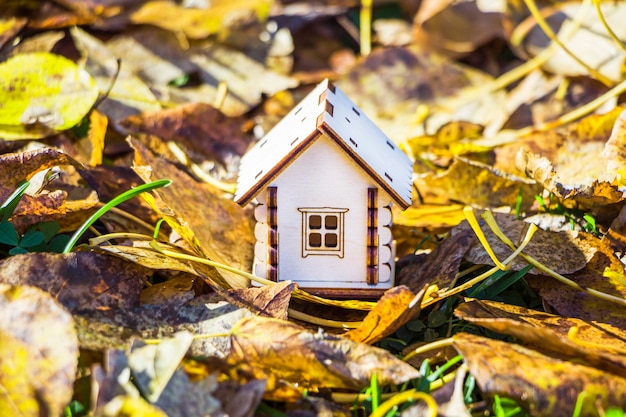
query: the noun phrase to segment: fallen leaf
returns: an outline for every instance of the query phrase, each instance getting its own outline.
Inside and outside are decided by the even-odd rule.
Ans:
[[[521,192],[522,199],[521,210],[526,212],[534,202],[535,195],[540,194],[544,186],[530,180],[514,176],[494,169],[487,165],[457,157],[446,171],[439,173],[429,173],[417,176],[414,182],[420,193],[427,202],[439,202],[438,198],[483,208],[492,207],[514,207]]]
[[[200,75],[202,84],[195,88],[191,87],[182,89],[171,87],[167,90],[175,103],[198,102],[214,103],[218,88],[217,80],[222,81],[229,89],[220,110],[229,117],[242,116],[260,103],[264,96],[269,96],[287,89],[296,87],[299,83],[294,78],[276,73],[264,65],[233,49],[217,44],[207,47],[190,50],[187,60],[196,68]],[[245,68],[244,73],[239,70]]]
[[[239,0],[235,1],[218,0],[210,2],[207,8],[191,7],[184,7],[169,1],[151,1],[144,4],[131,15],[131,20],[137,24],[152,24],[174,32],[183,32],[188,38],[199,39],[227,30],[238,20],[247,20],[251,16],[266,17],[273,0],[256,0],[252,2]],[[176,19],[171,19],[171,16],[176,16]]]
[[[135,341],[132,345],[128,359],[128,364],[133,375],[135,384],[147,400],[154,404],[160,397],[190,346],[193,340],[193,335],[188,332],[177,332],[170,338],[160,339],[158,344],[146,344],[142,341]]]
[[[626,350],[626,332],[609,324],[595,321],[588,322],[580,319],[564,317],[512,305],[491,301],[472,300],[459,305],[454,312],[457,317],[495,332],[512,336],[530,346],[564,360],[569,360],[601,369],[626,378],[626,360],[623,355]]]
[[[483,85],[491,81],[491,77],[477,70],[455,63],[437,53],[427,52],[413,45],[408,47],[394,47],[375,50],[355,66],[352,71],[337,81],[337,86],[357,104],[389,137],[398,142],[413,137],[434,133],[442,126],[451,121],[461,120],[484,125],[503,114],[504,95],[497,92],[490,94],[477,94],[469,100],[460,99],[464,91]],[[416,119],[417,109],[424,105],[438,109],[430,115],[426,127]],[[408,73],[415,74],[408,79],[402,75]]]
[[[626,312],[615,303],[601,299],[563,284],[554,279],[539,275],[540,276],[527,276],[527,283],[557,312],[563,316],[580,318],[586,321],[596,321],[606,323],[622,328],[626,327]],[[589,262],[583,269],[564,276],[584,288],[589,288],[621,298],[626,298],[626,282],[623,264],[606,245],[602,245]]]
[[[118,57],[108,50],[105,44],[101,41],[78,27],[72,27],[70,32],[78,50],[86,60],[85,67],[90,74],[94,74],[94,79],[100,91],[108,93],[105,99],[99,104],[98,109],[109,118],[109,123],[113,125],[119,121],[142,111],[156,111],[161,109],[161,105],[151,90],[145,83],[122,64],[118,67]]]
[[[479,2],[475,1],[458,2],[434,0],[423,1],[414,20],[414,34],[418,43],[429,49],[447,53],[451,55],[468,54],[487,42],[503,35],[502,18],[502,13],[485,13],[480,7]]]
[[[287,320],[290,300],[295,287],[294,283],[290,281],[284,281],[282,282],[258,287],[235,289],[228,290],[228,301],[243,308],[247,308],[261,316],[277,318],[278,319]]]
[[[194,103],[152,113],[144,113],[133,116],[120,122],[120,125],[132,133],[145,133],[155,135],[166,141],[172,141],[188,150],[191,158],[194,162],[199,163],[206,159],[224,164],[233,157],[242,156],[250,145],[252,137],[242,131],[243,120],[228,118],[220,111],[207,104],[201,103]]]
[[[140,301],[141,305],[154,304],[160,304],[181,305],[189,301],[195,297],[194,285],[195,277],[190,274],[180,274],[180,275],[161,283],[154,284],[144,289],[141,293]]]
[[[580,208],[589,210],[601,208],[618,203],[622,203],[625,199],[624,192],[620,190],[619,183],[598,180],[586,170],[584,175],[591,178],[587,184],[577,184],[565,183],[564,178],[570,179],[570,176],[561,177],[548,159],[531,153],[521,148],[516,159],[517,167],[525,171],[527,175],[542,185],[545,189],[561,199],[571,200],[579,204]],[[579,159],[576,163],[578,172],[581,164],[585,165]],[[605,162],[603,162],[602,169],[605,169]],[[593,157],[594,160],[598,158]]]
[[[233,328],[231,338],[231,350],[228,359],[233,365],[246,364],[259,373],[286,380],[303,388],[343,388],[358,390],[368,386],[373,374],[377,373],[379,384],[384,385],[402,383],[419,376],[419,371],[396,358],[387,351],[363,344],[353,342],[343,337],[330,335],[323,332],[311,333],[300,326],[286,321],[260,317],[245,318]]]
[[[482,392],[489,396],[500,395],[514,400],[534,417],[571,417],[579,394],[585,391],[587,400],[583,403],[581,416],[596,416],[598,408],[606,410],[610,406],[626,408],[626,379],[589,367],[553,358],[522,346],[464,333],[459,333],[453,336],[455,348],[462,354],[471,374],[475,379]]]
[[[538,229],[529,243],[524,249],[524,253],[532,257],[554,271],[563,274],[569,274],[583,269],[600,248],[601,244],[599,239],[588,233],[568,231],[556,232],[551,232]],[[529,224],[521,220],[516,220],[515,216],[498,213],[493,213],[497,223],[502,232],[513,242],[519,244],[524,237]],[[514,252],[496,237],[486,223],[482,222],[481,229],[499,261],[503,261]],[[481,243],[475,240],[465,256],[466,260],[475,264],[495,265]],[[516,271],[522,269],[528,265],[521,257],[516,257],[511,263],[511,269]],[[464,222],[450,232],[454,234],[470,228],[468,223]],[[534,268],[531,273],[538,273]],[[554,252],[555,247],[560,249]]]
[[[75,252],[67,254],[34,253],[12,256],[0,262],[0,282],[13,285],[30,285],[38,287],[48,292],[71,312],[125,308],[131,308],[138,305],[140,293],[148,274],[144,268],[111,256],[87,252]]]
[[[427,289],[423,288],[418,294],[413,293],[410,289],[405,286],[395,286],[385,292],[373,308],[364,319],[361,325],[355,329],[349,331],[342,335],[346,338],[355,342],[370,344],[375,343],[392,334],[399,328],[413,318],[418,315],[421,309],[421,301]]]
[[[227,380],[220,383],[213,394],[217,398],[219,398],[222,404],[222,411],[230,417],[252,417],[257,415],[257,408],[262,400],[266,385],[266,380],[254,380],[244,384],[240,384]]]
[[[84,117],[94,104],[98,93],[95,82],[88,73],[66,58],[50,53],[19,54],[0,64],[0,137],[6,140],[41,138],[75,126]]]
[[[195,335],[214,335],[210,337],[200,337],[194,340],[189,351],[189,355],[221,358],[226,356],[230,349],[230,340],[227,335],[238,321],[255,314],[246,309],[239,308],[225,301],[216,293],[199,296],[182,305],[148,305],[130,309],[93,311],[74,316],[81,348],[97,351],[102,351],[110,348],[127,349],[134,338],[154,339],[172,336],[176,331],[187,331]]]
[[[3,388],[4,395],[0,396],[0,412],[5,415],[39,416],[43,414],[54,415],[61,415],[73,396],[73,386],[78,366],[78,344],[72,316],[56,301],[45,292],[33,287],[0,284],[0,344],[0,369],[0,384]]]
[[[252,216],[232,201],[222,197],[220,192],[207,184],[200,184],[171,164],[157,157],[139,141],[131,139],[131,143],[135,150],[134,170],[148,183],[157,177],[172,179],[172,186],[155,191],[158,201],[153,208],[163,216],[168,222],[200,256],[245,271],[252,267],[254,237]],[[248,279],[231,272],[219,270],[227,285],[233,288],[248,287]]]
[[[458,272],[465,255],[471,246],[477,242],[471,230],[466,230],[453,233],[451,236],[442,242],[423,260],[417,263],[408,265],[400,270],[397,279],[397,285],[405,285],[413,291],[417,291],[421,288],[428,284],[435,285],[441,289],[448,288]]]
[[[578,26],[570,36],[560,36],[559,39],[572,54],[580,58],[590,67],[597,70],[611,81],[617,82],[622,81],[620,63],[624,56],[624,52],[611,37],[605,37],[606,29],[597,13],[589,6],[582,11],[584,18],[584,24]],[[524,36],[521,32],[517,35],[523,39],[521,46],[513,50],[521,56],[536,55],[553,43],[530,16],[527,20],[532,21],[532,25],[519,25],[528,29]],[[590,72],[561,48],[556,48],[553,53],[543,65],[543,69],[550,72],[569,76],[586,75]],[[543,16],[550,25],[559,25],[552,28],[555,33],[571,31],[572,21],[584,6],[580,3],[555,5],[550,11],[551,13]],[[600,4],[603,16],[607,24],[619,39],[626,39],[626,32],[622,29],[621,24],[626,14],[626,10],[621,2]]]

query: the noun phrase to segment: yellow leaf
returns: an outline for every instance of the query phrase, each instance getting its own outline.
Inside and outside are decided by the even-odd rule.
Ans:
[[[181,32],[193,39],[200,39],[218,33],[240,18],[253,13],[260,18],[267,17],[272,0],[244,1],[222,0],[220,1],[212,1],[210,7],[205,9],[195,8],[186,8],[168,1],[154,1],[145,3],[141,8],[132,14],[131,19],[134,23],[151,24],[173,32]],[[171,16],[177,16],[173,20]]]
[[[32,53],[18,55],[0,64],[0,137],[6,140],[41,138],[73,127],[88,113],[98,96],[98,90],[94,81],[88,73],[69,60],[61,56],[49,53]]]

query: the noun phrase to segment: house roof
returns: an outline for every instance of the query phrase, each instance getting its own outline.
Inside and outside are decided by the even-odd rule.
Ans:
[[[321,83],[295,107],[243,157],[241,161],[235,201],[242,205],[247,204],[284,169],[324,133],[328,136],[404,209],[410,206],[413,168],[410,160],[344,93],[326,80]]]

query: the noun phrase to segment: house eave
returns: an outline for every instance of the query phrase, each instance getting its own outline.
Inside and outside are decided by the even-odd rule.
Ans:
[[[266,172],[250,187],[246,191],[240,195],[235,197],[234,201],[241,206],[245,206],[248,204],[266,187],[290,165],[297,159],[298,155],[308,149],[322,133],[317,129],[308,135],[306,139],[302,140],[299,144],[290,150],[279,162]]]

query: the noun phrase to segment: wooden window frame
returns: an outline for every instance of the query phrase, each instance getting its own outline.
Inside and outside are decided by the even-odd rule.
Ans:
[[[344,258],[345,213],[350,210],[343,208],[315,207],[297,208],[302,214],[302,226],[301,230],[302,240],[302,257],[305,258],[311,255],[326,255],[337,256],[340,258]],[[327,234],[337,234],[337,243],[336,247],[328,246],[325,245]],[[337,222],[336,227],[326,229],[326,216],[336,216]],[[310,241],[310,235],[314,233],[320,235],[320,245],[312,245]],[[321,217],[319,226],[312,227],[310,221],[312,216],[319,216]]]

